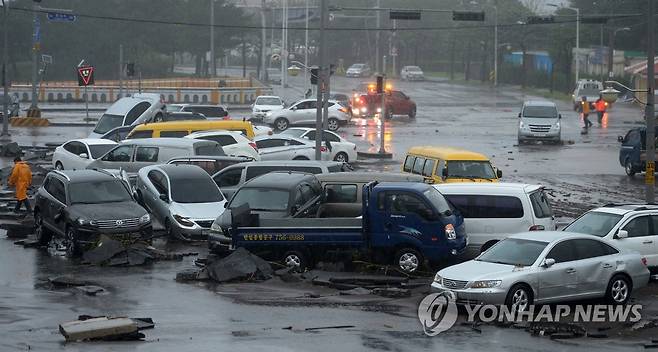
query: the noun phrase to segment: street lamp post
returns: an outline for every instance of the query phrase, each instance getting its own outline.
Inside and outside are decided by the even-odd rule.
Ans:
[[[579,57],[580,53],[579,49],[580,49],[579,43],[580,21],[580,12],[579,8],[571,7],[563,7],[556,4],[548,4],[546,5],[558,8],[563,8],[572,10],[576,12],[576,50],[575,77],[576,82],[578,82],[579,78],[579,65],[580,67],[579,61],[580,63]]]
[[[655,99],[654,93],[655,89],[655,24],[655,0],[648,0],[647,23],[647,52],[648,56],[647,65],[647,100],[645,116],[646,124],[646,172],[645,176],[646,192],[646,199],[647,203],[654,203],[654,193],[655,181],[654,177],[655,171],[655,162],[656,158],[655,151],[655,128],[656,124],[654,103]]]
[[[3,63],[2,70],[3,96],[3,101],[2,105],[3,111],[3,120],[2,137],[9,136],[8,130],[9,110],[9,94],[8,90],[9,80],[7,73],[8,59],[8,18],[8,7],[9,5],[7,0],[2,0],[3,8]]]
[[[614,52],[614,45],[616,34],[620,31],[630,31],[630,27],[626,27],[622,28],[618,28],[614,30],[611,34],[609,38],[608,69],[608,77],[611,78],[614,76],[613,68]]]
[[[39,11],[38,2],[34,1],[33,4],[33,36],[32,59],[32,93],[30,109],[32,111],[31,115],[35,113],[34,111],[38,110],[38,93],[37,89],[38,83],[38,55],[40,44],[40,29]]]
[[[211,73],[210,74],[211,77],[215,77],[216,73],[215,46],[214,34],[215,10],[214,11],[215,4],[215,0],[210,0],[210,56],[209,60]]]
[[[494,7],[494,86],[498,86],[498,12],[497,7],[494,3],[493,9]]]

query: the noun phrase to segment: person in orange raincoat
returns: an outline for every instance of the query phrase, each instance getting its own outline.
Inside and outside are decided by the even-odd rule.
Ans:
[[[607,103],[603,100],[602,95],[599,95],[599,97],[594,104],[594,106],[597,112],[598,117],[598,121],[599,127],[602,123],[602,121],[607,108]]]
[[[17,203],[13,212],[18,212],[23,203],[29,213],[32,209],[27,196],[27,191],[32,182],[32,174],[30,168],[26,163],[22,161],[20,157],[16,157],[14,160],[15,165],[9,178],[8,182],[9,186],[14,186],[16,190]]]

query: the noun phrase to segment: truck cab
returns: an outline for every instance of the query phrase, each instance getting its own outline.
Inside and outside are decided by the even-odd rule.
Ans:
[[[633,176],[637,173],[645,170],[646,160],[646,127],[638,127],[628,131],[625,136],[618,136],[618,140],[621,144],[619,155],[619,161],[621,166],[624,167],[625,171],[628,176]],[[656,136],[658,136],[658,128],[656,128]]]

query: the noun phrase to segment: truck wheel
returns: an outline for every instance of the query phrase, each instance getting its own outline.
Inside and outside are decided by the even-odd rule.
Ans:
[[[302,272],[308,267],[308,260],[306,255],[302,251],[296,250],[292,250],[286,252],[283,256],[283,264],[290,269],[295,271]]]
[[[404,248],[396,252],[395,258],[395,262],[399,269],[408,274],[416,272],[423,264],[423,258],[421,254],[416,250],[412,248]]]
[[[625,171],[628,176],[634,176],[636,172],[632,165],[632,164],[628,158],[627,158],[624,165]]]

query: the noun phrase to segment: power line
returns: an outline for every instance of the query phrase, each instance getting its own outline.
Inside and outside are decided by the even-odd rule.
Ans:
[[[329,31],[423,31],[452,30],[479,29],[489,29],[494,28],[494,24],[482,24],[480,25],[444,26],[436,27],[430,26],[386,28],[343,27],[331,27],[325,29]],[[81,18],[115,21],[150,24],[171,25],[195,27],[207,28],[211,25],[208,23],[200,23],[177,21],[170,21],[140,18],[135,18],[111,16],[106,16],[76,13],[71,14]],[[267,29],[280,29],[280,26],[233,25],[223,24],[214,24],[213,28],[258,30]],[[569,23],[576,23],[575,19],[571,20],[560,20],[549,24],[543,23],[532,24],[524,23],[518,23],[498,24],[498,28],[509,28],[526,26],[551,25]],[[28,13],[47,13],[50,11],[15,7],[11,11],[18,11]],[[642,16],[639,14],[623,14],[619,15],[615,15],[614,18],[628,18]],[[307,27],[288,27],[289,30],[300,31],[305,31]],[[319,31],[320,27],[308,27],[308,31]]]

